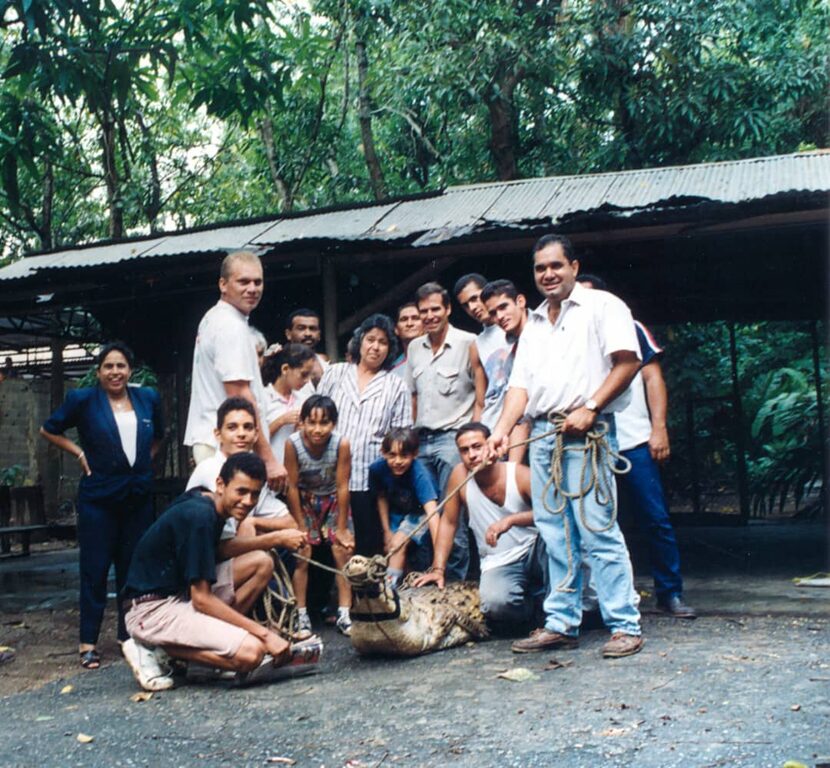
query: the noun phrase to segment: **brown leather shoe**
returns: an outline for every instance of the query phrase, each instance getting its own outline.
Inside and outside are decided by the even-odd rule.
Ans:
[[[610,640],[603,646],[602,653],[604,658],[618,658],[633,655],[639,652],[642,648],[644,644],[644,640],[642,636],[628,634],[621,632],[614,632]]]
[[[578,647],[579,642],[577,637],[565,635],[557,632],[551,632],[543,628],[539,628],[532,631],[529,637],[516,641],[512,644],[511,648],[514,653],[529,653],[553,649],[566,649]]]

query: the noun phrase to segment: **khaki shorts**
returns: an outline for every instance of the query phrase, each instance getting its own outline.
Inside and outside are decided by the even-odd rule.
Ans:
[[[191,601],[177,595],[158,600],[150,600],[132,605],[125,616],[126,626],[131,637],[147,646],[162,646],[175,645],[212,652],[230,659],[236,654],[248,632],[242,628],[200,612],[194,608]],[[212,593],[226,604],[231,605],[234,599],[232,559],[220,563],[216,570],[217,581],[212,585]]]

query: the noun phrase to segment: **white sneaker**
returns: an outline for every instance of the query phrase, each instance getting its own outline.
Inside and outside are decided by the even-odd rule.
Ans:
[[[312,624],[308,613],[296,613],[295,626],[295,633],[298,639],[305,639],[311,637],[313,633]]]
[[[258,666],[252,670],[245,672],[240,672],[236,673],[236,684],[242,686],[265,682],[271,678],[275,669],[273,657],[266,653]]]
[[[122,652],[136,679],[144,690],[153,692],[167,690],[173,687],[173,680],[160,665],[153,649],[147,647],[130,638],[122,644]]]
[[[348,613],[339,613],[336,623],[336,627],[339,632],[347,637],[351,635],[352,625],[351,619]]]

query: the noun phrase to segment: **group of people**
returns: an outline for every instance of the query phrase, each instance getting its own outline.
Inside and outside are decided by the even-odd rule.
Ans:
[[[98,356],[98,387],[73,391],[41,429],[48,441],[76,456],[84,474],[79,490],[79,540],[81,548],[81,664],[92,669],[101,663],[96,647],[106,596],[107,570],[115,562],[119,600],[119,637],[125,657],[143,688],[170,688],[169,657],[243,676],[290,659],[290,644],[248,617],[271,575],[271,550],[290,551],[297,608],[295,636],[312,634],[307,598],[312,548],[328,547],[339,570],[353,554],[388,554],[387,579],[396,586],[408,569],[423,571],[419,585],[478,576],[483,611],[494,630],[514,634],[533,629],[511,646],[516,653],[576,647],[584,610],[595,604],[611,636],[602,655],[615,658],[639,652],[643,641],[630,555],[616,519],[616,478],[627,487],[649,542],[658,606],[676,618],[695,617],[683,598],[678,554],[657,466],[669,456],[665,384],[659,369],[660,347],[597,276],[582,275],[568,238],[548,234],[533,247],[533,275],[543,301],[534,310],[512,282],[468,273],[453,285],[456,304],[482,327],[477,335],[452,326],[453,297],[441,284],[428,281],[391,317],[374,313],[359,325],[348,345],[345,362],[333,363],[315,350],[321,339],[319,315],[300,308],[287,317],[285,343],[272,345],[248,323],[264,292],[263,266],[256,255],[243,251],[229,254],[221,265],[218,302],[203,316],[196,339],[185,440],[196,464],[185,493],[154,522],[150,500],[153,453],[163,433],[158,395],[151,389],[128,386],[133,355],[122,343],[107,344]],[[349,584],[337,575],[337,629],[351,632]],[[586,451],[604,476],[586,487]],[[77,426],[80,445],[63,435]]]

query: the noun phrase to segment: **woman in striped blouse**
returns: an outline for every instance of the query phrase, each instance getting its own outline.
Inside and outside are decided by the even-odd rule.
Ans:
[[[375,314],[364,320],[356,331],[350,347],[353,351],[353,362],[335,364],[328,367],[318,387],[318,393],[333,398],[339,412],[338,431],[350,441],[352,462],[350,489],[356,553],[368,556],[383,552],[383,538],[377,511],[369,495],[368,473],[370,464],[379,457],[382,440],[391,428],[412,426],[411,396],[404,380],[390,372],[397,353],[397,341],[391,319],[383,314]]]

